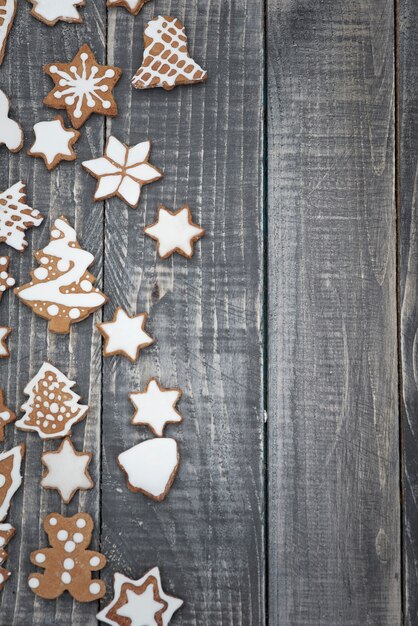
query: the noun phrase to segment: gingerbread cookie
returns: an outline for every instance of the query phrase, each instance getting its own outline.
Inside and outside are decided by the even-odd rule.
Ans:
[[[33,6],[31,13],[35,18],[49,26],[54,26],[58,21],[62,21],[72,23],[80,23],[83,21],[77,9],[77,8],[85,5],[85,0],[29,0]]]
[[[3,390],[0,387],[0,442],[3,442],[5,438],[5,426],[10,423],[14,422],[16,419],[16,414],[7,407],[5,403]]]
[[[183,417],[175,408],[182,395],[182,390],[179,388],[170,389],[162,387],[154,377],[148,381],[146,388],[143,392],[138,392],[130,393],[129,397],[136,410],[135,414],[132,418],[131,423],[135,425],[147,425],[154,435],[161,437],[167,424],[179,423],[183,421]]]
[[[0,259],[0,301],[1,301],[3,294],[9,289],[15,285],[15,281],[13,277],[8,273],[8,269],[10,262],[10,257],[6,256],[1,256]]]
[[[12,329],[6,326],[7,327],[1,327],[0,325],[0,359],[3,358],[7,358],[10,356],[10,352],[6,344],[7,337],[11,334],[12,330]]]
[[[131,491],[140,492],[157,501],[162,501],[167,496],[177,473],[180,461],[177,443],[173,438],[156,438],[144,441],[118,455],[117,462],[126,475],[128,487]]]
[[[22,480],[21,471],[21,465],[25,450],[25,445],[21,444],[6,452],[0,453],[0,521],[4,520],[8,512],[12,497],[20,487]]]
[[[45,361],[39,371],[24,389],[24,393],[29,396],[28,400],[22,405],[21,409],[24,413],[23,417],[16,422],[16,427],[25,431],[36,431],[42,439],[60,438],[70,434],[72,426],[84,418],[88,410],[88,406],[79,404],[80,397],[71,390],[76,382],[69,380],[60,370]]]
[[[7,39],[10,31],[12,27],[16,12],[17,6],[17,0],[0,0],[0,66],[2,63],[4,58],[6,47]],[[0,123],[1,126],[1,120]]]
[[[144,5],[146,3],[150,0],[107,0],[107,8],[118,7],[123,7],[127,9],[132,15],[137,15]]]
[[[62,216],[55,220],[51,234],[51,240],[46,247],[34,254],[40,266],[31,272],[32,281],[14,290],[17,296],[39,316],[49,321],[48,330],[61,334],[69,333],[71,324],[81,321],[105,304],[107,297],[98,289],[93,287],[96,278],[86,270],[94,261],[93,255],[81,248],[78,243],[75,231],[66,218]]]
[[[105,339],[105,343],[103,352],[104,356],[121,355],[125,356],[134,363],[138,358],[142,349],[153,344],[155,340],[145,332],[145,327],[148,315],[143,313],[131,317],[119,306],[116,310],[112,321],[103,323],[97,324],[98,329]]]
[[[205,231],[192,221],[192,216],[189,206],[185,205],[176,211],[172,212],[163,205],[159,205],[157,219],[155,223],[146,227],[143,232],[158,242],[157,248],[160,258],[165,259],[176,252],[188,259],[192,258],[194,251],[193,244],[205,235]]]
[[[2,523],[0,526],[0,566],[6,561],[8,557],[7,553],[4,549],[8,544],[13,537],[15,533],[15,529],[11,525],[7,523]],[[2,590],[5,583],[11,576],[11,572],[4,568],[0,567],[0,586],[0,590]]]
[[[53,170],[62,160],[68,161],[72,161],[76,160],[76,155],[73,149],[73,146],[80,136],[80,132],[71,128],[65,128],[62,116],[56,116],[55,120],[39,122],[34,125],[35,141],[31,148],[27,152],[28,156],[41,157],[49,171]]]
[[[10,101],[6,94],[0,89],[0,146],[5,145],[9,151],[15,153],[20,151],[23,146],[24,140],[23,130],[19,123],[18,123],[9,117]]]
[[[102,580],[92,579],[92,572],[101,570],[106,564],[106,558],[99,552],[87,550],[90,543],[94,526],[91,516],[86,513],[80,513],[67,518],[57,513],[52,513],[44,519],[44,529],[51,547],[32,552],[30,558],[33,564],[45,570],[43,574],[30,574],[28,582],[29,586],[35,594],[45,599],[56,599],[66,591],[76,600],[80,602],[89,602],[100,599],[106,593],[105,584]]]
[[[86,453],[78,452],[73,445],[70,439],[66,438],[61,444],[58,449],[52,452],[43,452],[41,459],[42,463],[48,469],[41,479],[41,486],[47,489],[53,489],[58,491],[64,503],[68,504],[78,490],[87,490],[92,488],[94,484],[87,469],[92,457],[92,453]]]
[[[44,71],[54,80],[55,86],[44,100],[44,104],[56,109],[66,109],[72,125],[76,129],[80,128],[90,116],[93,113],[109,116],[116,116],[118,111],[112,92],[122,73],[122,69],[112,66],[107,66],[98,64],[92,51],[88,45],[84,44],[70,63],[53,63],[44,66]]]
[[[170,90],[179,85],[200,83],[207,79],[207,72],[200,67],[190,56],[188,50],[188,42],[183,23],[177,18],[170,16],[159,16],[147,23],[144,33],[144,52],[142,64],[132,80],[133,87],[137,89],[143,89],[159,87]]]
[[[131,207],[136,208],[139,202],[142,186],[156,181],[162,178],[163,173],[148,162],[151,148],[151,141],[144,141],[130,148],[111,135],[106,145],[103,157],[82,162],[82,166],[92,175],[97,178],[98,182],[94,196],[95,201],[117,196]]]
[[[122,574],[118,573],[114,574],[114,596],[111,602],[96,615],[97,619],[111,626],[168,626],[173,614],[184,604],[181,599],[167,595],[162,588],[160,572],[158,567],[154,567],[138,580],[133,580]]]
[[[16,250],[23,252],[28,244],[25,238],[25,231],[30,228],[38,226],[42,223],[44,217],[38,210],[31,207],[26,204],[26,193],[24,181],[19,181],[0,194],[0,243],[5,243]]]

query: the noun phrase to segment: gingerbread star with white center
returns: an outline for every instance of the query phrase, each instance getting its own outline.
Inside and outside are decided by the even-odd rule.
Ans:
[[[163,436],[164,429],[167,424],[179,423],[183,421],[183,417],[175,408],[182,395],[182,390],[179,388],[170,389],[161,387],[156,379],[152,378],[148,383],[145,391],[130,393],[129,397],[136,409],[135,415],[132,418],[131,423],[137,425],[145,425],[149,427],[153,434],[159,437]]]
[[[159,256],[164,260],[176,252],[189,259],[193,257],[194,249],[193,244],[205,235],[205,231],[192,221],[192,216],[189,206],[185,205],[175,212],[171,211],[161,204],[158,209],[157,219],[155,223],[146,227],[143,232],[158,242],[157,247]]]
[[[138,580],[133,580],[120,573],[114,573],[114,596],[110,603],[96,615],[97,619],[111,626],[148,626],[168,626],[173,615],[184,603],[181,599],[166,594],[162,587],[160,572],[158,567],[154,567]]]
[[[148,316],[146,312],[131,317],[119,306],[116,310],[112,321],[103,323],[97,324],[98,329],[105,339],[105,343],[103,352],[104,356],[110,356],[119,354],[125,356],[133,362],[137,360],[142,349],[153,344],[155,340],[145,332],[145,327]]]
[[[93,176],[97,178],[98,182],[94,196],[95,201],[117,196],[132,208],[136,208],[139,202],[142,186],[156,181],[162,178],[164,173],[148,162],[151,148],[151,141],[142,142],[130,147],[124,144],[114,137],[110,136],[105,148],[104,155],[98,158],[82,162],[82,166]]]
[[[5,437],[4,431],[6,425],[15,421],[16,419],[16,414],[9,409],[5,404],[3,391],[0,387],[0,442],[3,442]]]
[[[109,116],[116,116],[118,111],[112,91],[123,72],[120,68],[108,65],[99,65],[92,51],[88,45],[84,44],[79,50],[73,60],[68,63],[53,63],[44,66],[44,71],[51,77],[55,84],[53,88],[44,99],[44,104],[55,109],[66,109],[72,125],[75,129],[79,129],[93,113]]]
[[[107,0],[107,7],[111,8],[114,7],[123,7],[127,9],[132,15],[137,15],[144,5],[144,4],[150,0]]]
[[[68,504],[78,490],[87,490],[92,488],[94,484],[87,469],[92,457],[92,453],[86,453],[78,452],[73,445],[70,439],[66,437],[57,450],[53,452],[43,452],[41,459],[43,464],[47,468],[47,472],[42,476],[41,486],[48,489],[54,489],[58,491],[64,503]]]
[[[34,157],[41,157],[49,171],[53,170],[62,160],[71,161],[76,160],[76,155],[73,149],[73,146],[80,136],[80,132],[71,128],[65,128],[62,116],[56,116],[55,120],[38,122],[34,125],[35,141],[31,148],[27,152],[28,155]]]
[[[12,329],[8,327],[4,327],[0,326],[0,358],[6,358],[10,356],[10,352],[7,345],[6,344],[6,340],[11,333]]]

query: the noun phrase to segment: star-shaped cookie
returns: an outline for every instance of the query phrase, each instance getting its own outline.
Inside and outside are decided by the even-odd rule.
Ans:
[[[137,15],[142,8],[149,0],[107,0],[107,7],[111,8],[114,7],[123,7],[127,9],[132,15]]]
[[[55,120],[38,122],[34,126],[35,142],[27,152],[28,156],[41,157],[49,171],[54,169],[62,160],[71,161],[76,160],[76,155],[73,149],[73,146],[80,136],[80,132],[71,128],[65,128],[62,116],[56,116]]]
[[[105,339],[105,343],[103,352],[104,356],[110,356],[119,354],[125,356],[133,362],[137,360],[142,349],[153,344],[155,340],[145,332],[145,327],[148,316],[145,312],[131,317],[119,306],[116,310],[112,321],[103,323],[97,324],[98,329]]]
[[[84,6],[86,0],[29,0],[34,5],[31,11],[31,15],[49,26],[53,26],[60,20],[65,22],[74,23],[81,23],[82,19],[76,7]]]
[[[193,223],[191,212],[189,206],[185,205],[175,212],[171,211],[161,204],[158,209],[157,219],[155,223],[146,227],[143,232],[158,242],[157,247],[159,256],[164,260],[176,252],[189,259],[192,258],[194,251],[193,244],[205,235],[205,230]]]
[[[73,445],[70,439],[66,438],[56,451],[43,453],[41,458],[43,465],[47,468],[47,472],[43,476],[41,482],[41,486],[48,489],[54,489],[58,491],[64,503],[68,504],[78,490],[87,490],[92,488],[94,484],[87,469],[92,457],[92,453],[86,453],[78,452]]]
[[[125,202],[132,208],[136,208],[139,202],[142,186],[161,179],[164,173],[148,162],[151,148],[151,141],[142,142],[131,147],[127,146],[111,135],[105,147],[104,155],[98,158],[82,162],[82,166],[92,175],[97,178],[98,182],[94,196],[95,201],[117,196]]]
[[[0,387],[0,442],[4,442],[5,435],[4,431],[6,425],[15,421],[16,419],[16,414],[11,411],[6,405],[4,399],[4,395],[2,390]]]
[[[120,573],[114,574],[114,597],[106,607],[97,614],[97,619],[111,626],[142,626],[146,624],[150,626],[168,626],[173,614],[184,604],[181,599],[166,594],[162,587],[160,572],[158,567],[154,567],[138,580],[133,580]]]
[[[163,436],[164,429],[167,424],[179,423],[183,421],[183,417],[175,408],[182,395],[182,390],[179,388],[170,389],[161,387],[156,379],[152,378],[148,383],[145,391],[129,393],[129,397],[135,407],[136,411],[130,423],[137,425],[145,425],[149,427],[153,434],[159,437]]]
[[[44,99],[44,104],[54,109],[66,109],[68,115],[74,128],[79,129],[93,113],[109,116],[116,116],[118,111],[112,92],[122,73],[120,68],[98,64],[92,51],[88,45],[84,44],[79,50],[73,60],[68,63],[53,63],[44,66],[44,71],[54,80],[55,86]]]
[[[10,356],[10,352],[7,345],[6,346],[6,341],[9,335],[11,334],[12,330],[10,327],[4,326],[6,327],[0,326],[0,359],[2,358],[6,358]]]

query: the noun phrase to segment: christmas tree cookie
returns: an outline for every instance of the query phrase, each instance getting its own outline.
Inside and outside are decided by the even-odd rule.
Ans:
[[[0,243],[5,243],[16,250],[23,252],[28,244],[25,238],[25,231],[30,228],[35,227],[40,225],[44,219],[42,214],[36,209],[32,208],[26,204],[25,184],[20,180],[0,194]]]
[[[66,218],[62,216],[55,220],[51,235],[51,242],[43,249],[35,253],[35,257],[40,266],[31,272],[31,282],[15,289],[17,296],[39,316],[49,321],[48,329],[53,332],[64,334],[69,332],[71,324],[81,321],[98,309],[107,301],[107,297],[98,289],[93,287],[96,278],[86,270],[94,261],[93,255],[82,249],[78,243],[75,231]]]

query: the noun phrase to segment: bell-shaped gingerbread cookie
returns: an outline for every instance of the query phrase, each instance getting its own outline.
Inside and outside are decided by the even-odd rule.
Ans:
[[[184,26],[180,20],[171,16],[159,16],[148,22],[144,32],[144,55],[142,64],[132,80],[133,87],[137,89],[143,89],[159,87],[170,90],[179,85],[200,83],[207,79],[207,72],[200,67],[189,55],[187,38]]]

